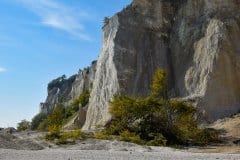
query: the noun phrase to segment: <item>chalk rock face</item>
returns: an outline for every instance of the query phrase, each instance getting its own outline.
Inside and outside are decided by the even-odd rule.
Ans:
[[[210,1],[204,0],[188,0],[178,8],[177,12],[170,35],[170,48],[172,56],[172,61],[175,78],[175,91],[178,97],[186,97],[184,98],[195,100],[199,109],[205,112],[205,115],[208,120],[215,120],[230,115],[239,111],[240,109],[240,70],[239,66],[240,50],[238,42],[240,39],[240,1],[236,0],[214,0]]]
[[[68,103],[87,89],[91,91],[89,103],[85,110],[88,113],[81,111],[82,118],[76,117],[81,120],[81,127],[84,121],[83,130],[94,130],[97,126],[106,124],[111,118],[109,111],[109,103],[114,95],[119,94],[124,94],[138,96],[146,96],[149,92],[149,87],[153,75],[157,68],[162,68],[166,70],[168,74],[168,92],[170,97],[175,98],[180,98],[192,102],[204,115],[206,119],[211,121],[228,116],[240,111],[240,0],[134,0],[131,4],[115,15],[111,18],[105,20],[105,24],[103,28],[103,46],[97,62],[93,63],[91,67],[62,82],[56,87],[50,87],[49,94],[47,101],[43,105],[49,104],[52,106],[62,98],[63,103]]]
[[[170,3],[163,4],[156,0],[149,1],[146,1],[142,4],[134,3],[110,19],[107,25],[103,28],[104,32],[103,43],[103,48],[98,61],[96,74],[91,95],[90,102],[85,124],[83,130],[95,129],[96,125],[103,125],[112,118],[108,111],[109,102],[113,96],[117,94],[140,95],[146,95],[149,91],[149,85],[153,74],[158,67],[164,68],[171,73],[171,66],[167,43],[166,36],[170,24],[163,22],[161,16],[166,15],[166,22],[171,17],[170,13],[162,13],[161,9],[163,6],[170,7]]]
[[[77,98],[80,94],[87,90],[91,91],[90,90],[92,89],[93,83],[95,77],[96,67],[97,62],[95,61],[93,61],[90,67],[86,68],[82,70],[79,70],[78,75],[77,73],[76,78],[72,85],[70,94],[72,98],[73,99]]]
[[[67,106],[75,99],[81,95],[84,91],[91,90],[95,74],[96,66],[96,61],[93,61],[90,67],[88,67],[82,70],[79,70],[78,74],[74,75],[67,79],[65,75],[62,76],[56,79],[51,81],[48,85],[48,95],[45,102],[44,103],[40,103],[40,112],[47,113],[49,113],[56,105],[61,103]]]
[[[56,105],[60,103],[66,103],[72,100],[70,94],[72,85],[76,78],[76,75],[71,76],[69,79],[66,79],[66,76],[64,75],[60,77],[51,81],[48,85],[48,95],[45,102],[44,103],[40,103],[40,112],[47,113],[49,113],[55,106]]]
[[[97,75],[94,83],[94,87],[91,97],[86,122],[83,129],[95,129],[96,125],[106,123],[110,118],[108,112],[109,102],[114,94],[122,93],[130,95],[146,95],[149,91],[149,87],[152,75],[158,67],[163,68],[168,71],[169,89],[169,95],[172,97],[178,97],[194,101],[196,105],[205,115],[208,120],[215,120],[235,113],[240,110],[240,72],[239,68],[240,58],[239,42],[240,38],[240,11],[240,2],[237,0],[176,0],[172,1],[168,0],[163,1],[155,0],[135,0],[132,4],[119,13],[114,16],[104,28],[104,40],[103,49],[100,56],[97,67]]]

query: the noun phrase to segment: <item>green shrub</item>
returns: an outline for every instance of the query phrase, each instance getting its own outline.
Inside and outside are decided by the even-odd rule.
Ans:
[[[56,144],[59,145],[70,144],[68,143],[74,144],[75,142],[75,141],[71,139],[67,139],[63,137],[59,137],[61,138],[57,139]]]
[[[49,131],[47,135],[45,137],[46,140],[51,141],[56,140],[54,139],[58,139],[62,136],[60,134],[60,129],[58,128],[52,127],[51,131]]]
[[[31,128],[32,130],[36,130],[42,121],[43,121],[47,118],[47,114],[40,112],[42,113],[40,113],[33,117],[31,124]]]
[[[94,138],[98,139],[102,139],[109,140],[113,139],[114,137],[107,132],[106,130],[101,130],[103,131],[99,131],[94,134]]]
[[[31,128],[31,122],[30,122],[26,120],[23,120],[17,124],[17,130],[20,131],[24,131]]]
[[[165,137],[160,133],[161,134],[159,134],[155,136],[154,135],[154,139],[147,142],[146,144],[150,146],[165,146],[167,143],[167,141]]]
[[[127,130],[126,130],[120,133],[120,140],[123,141],[135,143],[139,144],[143,144],[143,142],[140,137],[141,136],[134,134],[136,133],[132,133]]]
[[[169,145],[173,145],[200,144],[201,140],[205,142],[203,143],[208,143],[214,139],[217,136],[213,133],[206,132],[198,127],[197,117],[196,116],[197,110],[191,105],[187,103],[177,100],[172,100],[168,98],[167,93],[167,76],[164,71],[159,69],[153,77],[153,81],[151,87],[151,91],[148,97],[133,97],[122,95],[114,97],[110,105],[110,112],[113,116],[112,120],[107,126],[103,132],[104,136],[101,137],[108,137],[108,135],[115,135],[120,136],[121,140],[130,141],[136,141],[136,143],[145,142],[149,145],[166,145],[166,143]]]
[[[201,132],[198,133],[198,137],[199,137],[194,143],[194,144],[199,145],[205,145],[211,143],[218,143],[219,141],[219,135],[218,133],[215,129],[207,128],[205,129]]]
[[[76,140],[82,140],[84,138],[84,134],[82,133],[80,129],[78,130],[63,132],[61,133],[59,139],[57,140],[57,144],[71,144],[75,143]]]
[[[37,129],[39,131],[47,131],[48,129],[48,119],[47,118],[43,120],[39,125]]]
[[[157,69],[157,70],[154,75],[152,80],[151,89],[151,96],[161,98],[167,98],[167,75],[165,71],[161,69]]]
[[[48,127],[48,132],[49,132],[47,136],[46,137],[47,140],[53,140],[59,138],[60,138],[60,133],[62,126],[63,119],[64,115],[63,111],[63,107],[64,106],[60,105],[55,108],[54,108],[53,112],[49,115],[47,119]]]
[[[84,107],[88,104],[90,95],[90,92],[89,91],[85,91],[76,99],[75,99],[71,105],[71,106],[76,107],[77,107],[78,110],[79,105],[80,103],[82,107]]]

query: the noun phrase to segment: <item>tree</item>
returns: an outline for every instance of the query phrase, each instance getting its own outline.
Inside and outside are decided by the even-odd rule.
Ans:
[[[151,96],[161,98],[167,98],[167,75],[165,71],[161,69],[157,69],[157,70],[154,75],[152,80],[151,89]]]
[[[28,121],[24,119],[25,120],[23,120],[17,124],[17,130],[20,131],[24,131],[31,128],[31,122]]]
[[[48,116],[47,120],[48,124],[48,129],[49,133],[48,138],[50,139],[59,138],[62,125],[62,124],[64,117],[64,107],[63,105],[59,105],[55,107],[52,113]]]
[[[33,117],[31,125],[31,129],[34,130],[36,130],[42,121],[43,121],[47,118],[47,114],[42,112]]]
[[[59,106],[55,107],[53,111],[48,117],[48,126],[50,132],[52,128],[61,128],[62,123],[64,115],[63,114],[63,108],[62,106]]]
[[[110,18],[108,17],[104,17],[104,21],[103,19],[104,23],[104,26],[108,25],[110,20]]]

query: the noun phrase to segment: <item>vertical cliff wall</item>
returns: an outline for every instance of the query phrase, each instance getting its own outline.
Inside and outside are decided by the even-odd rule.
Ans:
[[[54,107],[58,104],[63,104],[67,106],[75,99],[79,97],[83,92],[88,90],[89,92],[92,88],[92,86],[94,79],[96,70],[96,66],[97,62],[93,61],[90,67],[85,68],[82,70],[78,70],[80,71],[76,74],[68,78],[64,75],[58,78],[51,81],[48,85],[48,94],[46,99],[44,103],[40,103],[40,112],[48,113],[51,112]]]
[[[168,73],[168,84],[169,96],[176,98],[181,98],[194,103],[208,120],[215,120],[235,113],[240,111],[240,18],[240,0],[235,0],[134,0],[131,4],[108,20],[103,28],[103,46],[98,61],[86,70],[81,72],[65,82],[63,86],[69,86],[67,90],[61,88],[49,90],[49,96],[45,104],[51,104],[51,106],[57,102],[55,97],[63,97],[66,104],[70,100],[79,95],[86,89],[91,89],[91,93],[87,111],[86,120],[82,130],[87,130],[96,129],[96,126],[103,125],[112,118],[108,111],[109,103],[115,94],[124,94],[138,96],[145,96],[149,91],[152,76],[157,68],[164,68]]]
[[[185,97],[197,101],[197,106],[204,112],[207,119],[214,120],[230,115],[239,111],[240,107],[240,82],[239,84],[240,77],[239,64],[240,52],[238,42],[240,39],[239,22],[240,0],[193,0],[189,0],[181,5],[176,14],[172,30],[170,34],[170,47],[173,59],[174,70],[177,95],[181,97]]]
[[[166,37],[171,26],[170,21],[172,14],[171,2],[162,3],[156,0],[146,1],[140,3],[136,2],[126,8],[121,12],[112,17],[109,22],[104,28],[103,47],[102,51],[98,60],[96,75],[90,100],[89,108],[87,112],[87,117],[86,122],[83,128],[85,130],[94,129],[98,125],[103,125],[112,118],[108,112],[109,102],[115,94],[124,94],[140,96],[146,95],[149,91],[149,85],[151,81],[151,78],[157,68],[160,67],[169,71],[169,79],[172,83],[169,83],[171,88],[173,82],[172,73],[171,55],[169,54],[168,39]],[[168,8],[170,11],[163,12],[162,8]],[[165,15],[167,23],[163,21],[163,16]]]
[[[87,130],[95,128],[97,124],[103,124],[111,118],[108,114],[108,103],[113,95],[117,93],[122,93],[130,95],[146,95],[149,91],[149,87],[153,73],[158,67],[163,68],[168,71],[169,89],[169,95],[172,97],[178,97],[195,102],[200,111],[202,111],[208,120],[213,120],[236,113],[240,110],[240,79],[239,62],[240,52],[238,42],[240,40],[239,23],[239,15],[240,3],[236,0],[176,0],[172,1],[168,0],[135,0],[132,4],[119,13],[115,15],[104,29],[104,37],[103,50],[100,56],[97,71],[100,77],[96,76],[96,81],[90,102],[90,107],[87,113],[87,119],[83,129]]]

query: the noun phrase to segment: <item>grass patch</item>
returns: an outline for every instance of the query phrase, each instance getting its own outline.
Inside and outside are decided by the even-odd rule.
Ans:
[[[68,131],[58,132],[50,132],[45,136],[45,140],[54,142],[58,145],[65,144],[74,144],[76,140],[82,140],[86,138],[85,134],[79,129],[79,130]]]

